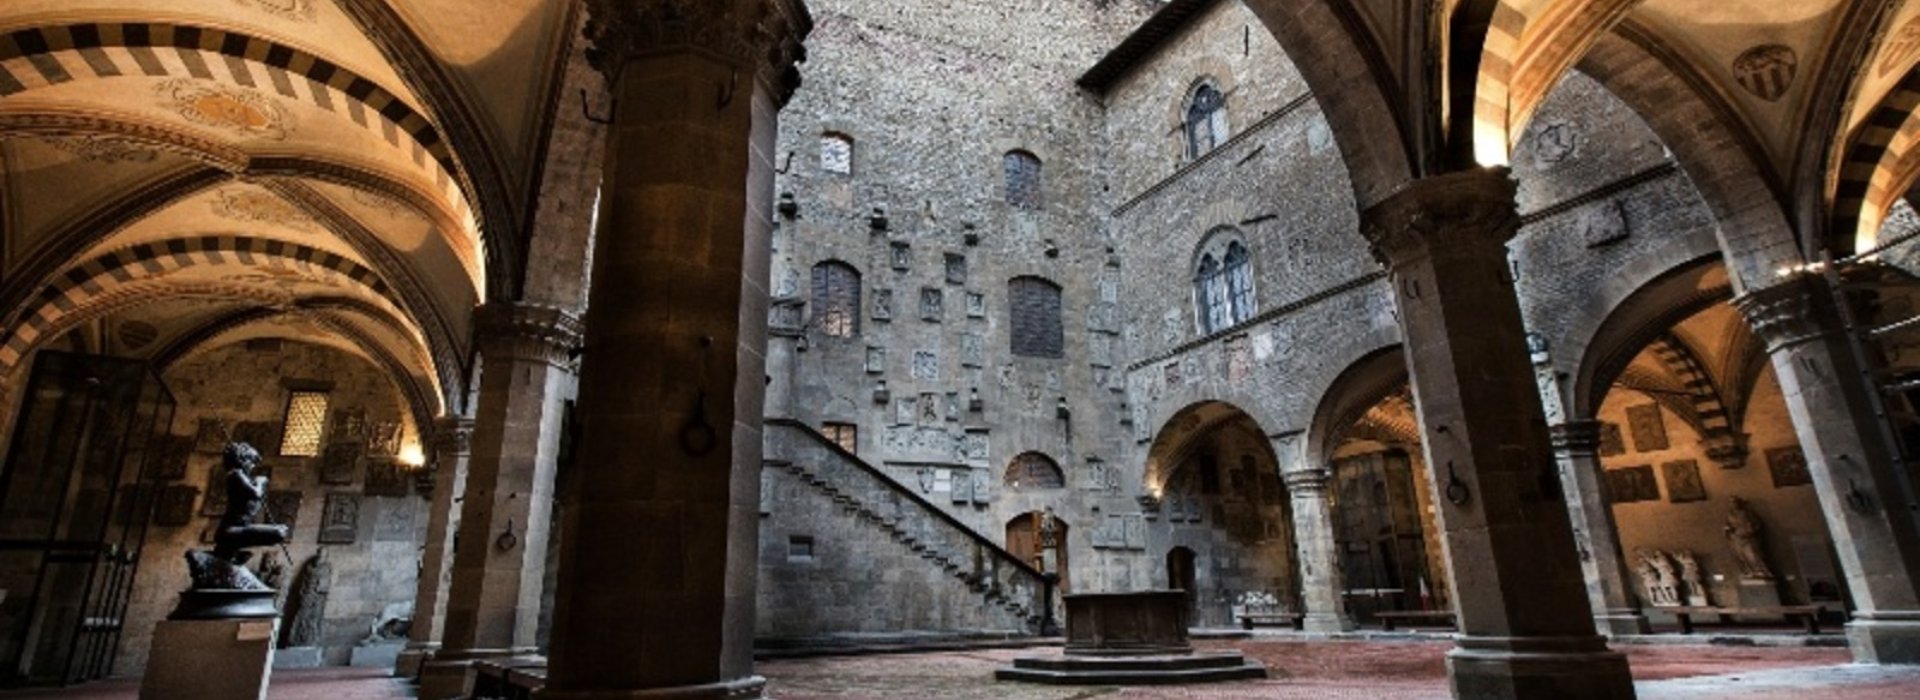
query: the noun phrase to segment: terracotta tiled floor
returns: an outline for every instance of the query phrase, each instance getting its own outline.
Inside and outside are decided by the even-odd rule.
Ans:
[[[1068,688],[992,682],[991,670],[1019,655],[1046,650],[997,650],[764,661],[758,669],[771,680],[771,694],[780,700],[906,700],[937,697],[943,700],[1133,700],[1295,698],[1377,700],[1440,700],[1447,697],[1443,657],[1450,644],[1429,642],[1312,642],[1247,639],[1196,643],[1203,648],[1239,648],[1268,666],[1274,677],[1266,681],[1205,686],[1145,688],[1086,687]],[[1743,700],[1864,700],[1920,698],[1920,668],[1885,668],[1849,666],[1845,649],[1745,648],[1690,646],[1627,646],[1642,700],[1704,700],[1737,696]],[[350,700],[411,697],[411,689],[373,669],[329,669],[276,673],[270,697],[274,700]],[[112,681],[63,690],[0,692],[5,700],[128,700],[137,696],[137,682]]]

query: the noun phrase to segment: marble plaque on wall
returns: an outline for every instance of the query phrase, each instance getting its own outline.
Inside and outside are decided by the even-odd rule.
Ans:
[[[377,456],[393,456],[398,454],[401,444],[401,424],[396,421],[375,421],[368,424],[368,453]]]
[[[196,444],[196,436],[166,435],[159,438],[159,447],[155,453],[152,471],[152,479],[160,481],[172,481],[185,478]]]
[[[1607,470],[1605,474],[1609,502],[1615,504],[1630,503],[1644,501],[1656,501],[1660,499],[1658,484],[1651,465],[1641,465]]]
[[[408,495],[411,479],[404,466],[396,460],[380,458],[367,460],[366,479],[363,490],[366,496],[387,497],[404,497]]]
[[[1803,450],[1798,445],[1768,449],[1765,454],[1775,488],[1783,488],[1811,484],[1811,478]]]
[[[278,434],[275,424],[263,421],[245,421],[234,424],[231,433],[231,441],[248,444],[264,455],[276,452],[279,445]]]
[[[351,493],[329,493],[326,497],[322,522],[318,536],[318,542],[322,544],[352,544],[357,540],[360,504],[360,495]]]
[[[286,525],[290,532],[296,528],[303,492],[291,490],[272,490],[267,493],[265,507],[261,520],[266,523]]]
[[[1627,407],[1627,415],[1635,451],[1640,452],[1654,452],[1668,449],[1670,445],[1665,428],[1661,409],[1656,403]]]
[[[203,453],[221,453],[227,440],[228,433],[225,421],[218,418],[200,418],[197,423],[197,429],[194,441],[194,450]]]
[[[1599,457],[1614,457],[1626,454],[1627,450],[1622,430],[1620,424],[1609,422],[1602,422],[1600,428]]]
[[[363,444],[359,442],[336,442],[327,446],[322,457],[320,478],[322,483],[337,485],[351,484],[358,470],[363,451]]]
[[[1669,503],[1681,503],[1704,501],[1708,497],[1701,479],[1697,461],[1688,459],[1667,462],[1662,465],[1662,470],[1666,483]]]

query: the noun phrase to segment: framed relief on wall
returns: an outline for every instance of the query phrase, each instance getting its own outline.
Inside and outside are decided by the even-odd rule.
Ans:
[[[1651,452],[1665,450],[1670,447],[1660,407],[1656,403],[1627,407],[1628,424],[1633,438],[1634,448],[1636,452]]]
[[[1707,495],[1703,485],[1697,461],[1689,459],[1666,462],[1662,466],[1662,475],[1665,479],[1669,503],[1686,503],[1707,500]]]

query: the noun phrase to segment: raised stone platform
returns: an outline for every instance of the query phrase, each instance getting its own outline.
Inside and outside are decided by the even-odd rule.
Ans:
[[[1182,684],[1260,679],[1267,678],[1267,670],[1257,662],[1245,658],[1239,651],[1142,656],[1079,656],[1067,655],[1022,657],[1014,660],[1013,666],[996,669],[996,680],[1063,685],[1137,685]]]

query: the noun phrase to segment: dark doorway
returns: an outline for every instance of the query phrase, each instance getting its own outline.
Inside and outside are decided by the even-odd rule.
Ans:
[[[1396,449],[1337,460],[1334,466],[1334,520],[1344,576],[1347,609],[1360,621],[1372,621],[1374,613],[1386,611],[1425,610],[1434,607],[1432,576],[1428,569],[1422,519],[1415,493],[1415,480],[1410,458],[1407,452]]]
[[[1195,553],[1189,548],[1183,546],[1171,549],[1166,556],[1166,563],[1168,574],[1168,585],[1169,589],[1185,591],[1187,618],[1191,619],[1195,609],[1196,587]]]

